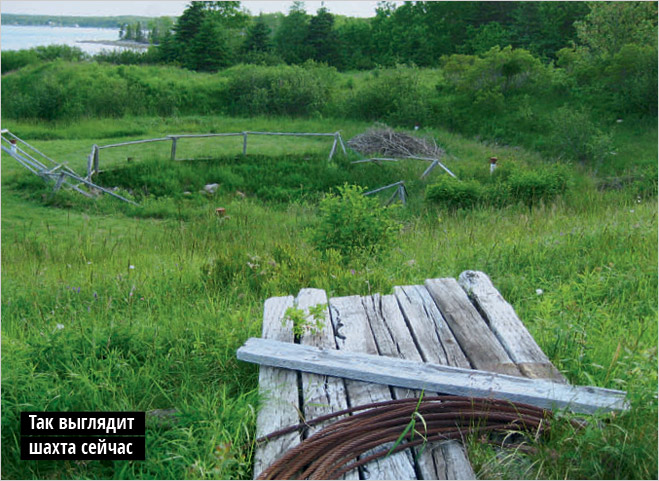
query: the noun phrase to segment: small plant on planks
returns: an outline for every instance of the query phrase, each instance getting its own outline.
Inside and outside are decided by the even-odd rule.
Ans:
[[[317,304],[308,308],[307,312],[303,309],[298,308],[294,306],[288,308],[282,321],[282,326],[286,327],[289,322],[292,322],[292,327],[295,338],[299,338],[306,333],[317,334],[325,327],[325,310],[328,304]]]

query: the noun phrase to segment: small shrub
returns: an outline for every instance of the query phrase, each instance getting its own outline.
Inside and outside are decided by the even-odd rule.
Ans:
[[[520,170],[512,174],[509,179],[510,191],[511,196],[517,201],[521,201],[530,206],[537,204],[540,200],[547,201],[554,199],[559,195],[565,192],[568,186],[568,175],[566,170],[561,166],[555,166],[551,168],[530,170]]]
[[[381,252],[392,244],[398,229],[398,225],[390,216],[390,208],[381,207],[377,199],[363,195],[364,188],[346,184],[338,189],[338,194],[329,194],[320,202],[320,221],[313,231],[312,236],[312,241],[319,249],[326,251],[333,249],[348,257],[361,254],[371,255]]]
[[[551,133],[546,146],[544,150],[563,159],[574,160],[581,162],[592,162],[601,163],[613,148],[611,138],[595,126],[585,110],[575,110],[568,107],[563,107],[555,111],[550,117],[549,124]]]
[[[442,176],[439,181],[429,186],[426,190],[426,199],[430,201],[438,203],[451,209],[464,208],[473,208],[482,200],[483,192],[483,188],[479,182],[475,180],[459,180],[455,178],[447,176]]]

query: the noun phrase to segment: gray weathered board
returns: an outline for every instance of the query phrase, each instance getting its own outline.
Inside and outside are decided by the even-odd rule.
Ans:
[[[624,408],[624,392],[570,387],[535,342],[513,310],[483,273],[467,271],[458,279],[428,279],[423,286],[395,287],[393,295],[354,296],[328,299],[324,291],[316,289],[302,289],[296,298],[292,296],[268,299],[264,305],[263,340],[251,339],[238,352],[239,359],[270,363],[280,367],[262,365],[260,369],[260,387],[264,400],[257,419],[257,435],[261,436],[307,419],[364,403],[418,396],[423,388],[427,394],[452,392],[486,396],[499,389],[503,382],[513,390],[522,387],[522,400],[529,401],[529,386],[537,396],[557,397],[575,407],[589,404],[594,396],[608,406]],[[421,451],[409,450],[371,463],[346,475],[346,479],[471,479],[475,476],[462,445],[455,441],[432,444]],[[319,333],[303,335],[297,346],[294,342],[291,325],[284,322],[286,309],[294,305],[304,309],[327,302],[326,323]],[[257,447],[255,454],[255,477],[287,451],[322,427],[322,425],[274,439]],[[418,371],[401,375],[400,365],[430,370],[432,375],[469,375],[467,390],[451,391],[450,384],[420,385],[417,381]],[[384,378],[360,377],[346,371],[352,362],[345,359],[359,359],[359,367],[364,368],[371,361],[379,362],[376,374],[382,376],[391,362],[401,362]],[[317,367],[332,356],[338,356],[339,362],[328,371]],[[294,351],[285,362],[271,360],[281,358],[280,349]],[[413,383],[395,383],[392,377],[412,379]],[[579,394],[579,398],[567,398],[565,393]],[[549,379],[555,382],[542,381],[537,378]]]
[[[628,410],[625,400],[626,392],[587,386],[575,386],[551,381],[496,374],[491,372],[453,367],[357,353],[350,353],[333,349],[321,349],[251,337],[238,351],[238,359],[264,365],[308,372],[335,377],[414,389],[420,389],[456,395],[497,399],[529,404],[548,409],[568,408],[577,413],[593,413],[599,410]]]

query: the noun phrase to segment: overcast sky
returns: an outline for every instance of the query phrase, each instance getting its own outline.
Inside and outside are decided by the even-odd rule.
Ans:
[[[189,1],[55,1],[1,0],[0,5],[0,13],[11,13],[74,16],[110,16],[127,15],[150,16],[179,16],[184,10]],[[357,17],[367,17],[375,15],[376,1],[339,1],[332,0],[323,2],[331,13]],[[292,1],[245,1],[241,3],[255,16],[259,13],[288,12]],[[314,14],[321,5],[321,1],[306,1],[305,5],[308,13]]]

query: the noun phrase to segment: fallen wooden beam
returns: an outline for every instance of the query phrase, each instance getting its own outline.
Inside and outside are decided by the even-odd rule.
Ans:
[[[578,413],[594,413],[601,410],[628,410],[629,406],[625,398],[627,392],[586,386],[574,386],[548,381],[497,374],[483,371],[451,367],[359,353],[349,353],[331,349],[322,349],[266,339],[250,338],[237,352],[237,359],[260,364],[318,374],[401,387],[458,395],[506,400],[534,405],[542,408],[555,409],[567,408]]]

